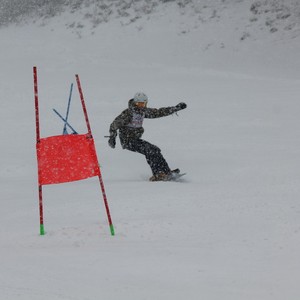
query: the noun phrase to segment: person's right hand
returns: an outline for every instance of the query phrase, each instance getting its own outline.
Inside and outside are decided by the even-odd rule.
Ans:
[[[116,137],[113,135],[109,137],[108,143],[110,147],[114,149],[116,145]]]

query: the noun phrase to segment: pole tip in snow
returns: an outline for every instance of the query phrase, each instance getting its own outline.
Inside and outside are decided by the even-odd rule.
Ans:
[[[40,224],[40,235],[45,235],[44,225],[42,224]]]
[[[110,227],[111,235],[114,236],[115,234],[113,224],[111,224]]]

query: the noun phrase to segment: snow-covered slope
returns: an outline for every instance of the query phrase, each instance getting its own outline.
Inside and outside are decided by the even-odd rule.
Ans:
[[[194,8],[198,1],[157,1],[151,12],[129,23],[130,17],[114,17],[93,27],[90,18],[84,19],[85,10],[63,11],[52,18],[38,19],[35,24],[12,25],[1,29],[0,86],[1,153],[0,228],[0,299],[45,300],[88,299],[150,299],[265,300],[299,300],[300,292],[298,282],[300,267],[298,256],[300,242],[299,171],[299,49],[298,24],[286,31],[283,24],[295,15],[272,22],[278,30],[268,30],[263,20],[275,12],[264,9],[266,1],[210,1],[205,2],[198,15]],[[63,125],[51,109],[65,112],[70,85],[76,73],[80,75],[116,233],[114,237],[110,236],[98,180],[94,178],[78,182],[44,187],[44,210],[46,236],[39,236],[39,224],[32,69],[35,64],[38,68],[42,137],[62,133]],[[104,137],[113,118],[126,107],[128,99],[140,89],[149,95],[149,106],[156,107],[174,105],[184,100],[189,107],[177,116],[145,121],[145,138],[160,147],[172,168],[178,167],[188,173],[183,183],[149,183],[150,170],[142,156],[122,150],[119,144],[115,150],[110,149]],[[86,131],[78,95],[75,89],[69,121],[80,133]],[[249,20],[258,15],[260,20]],[[273,1],[274,6],[284,2]],[[65,26],[79,23],[83,26]]]

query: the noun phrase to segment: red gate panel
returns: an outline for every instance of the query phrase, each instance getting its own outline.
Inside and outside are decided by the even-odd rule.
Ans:
[[[98,162],[93,138],[88,134],[81,134],[79,135],[63,135],[41,138],[37,145],[38,175],[39,185],[54,184],[74,181],[100,175],[100,171]]]

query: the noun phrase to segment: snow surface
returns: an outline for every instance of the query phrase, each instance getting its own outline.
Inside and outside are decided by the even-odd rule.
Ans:
[[[183,34],[182,28],[192,28],[193,18],[178,14],[173,4],[151,17],[141,18],[133,24],[121,27],[119,19],[97,26],[92,35],[88,26],[81,30],[79,37],[63,25],[77,16],[66,13],[47,21],[46,25],[11,26],[0,31],[1,44],[0,73],[1,164],[0,259],[0,300],[96,300],[139,299],[272,300],[298,300],[300,296],[299,280],[300,274],[299,248],[300,244],[299,163],[300,130],[299,125],[299,102],[300,80],[299,39],[296,29],[286,34],[279,31],[272,34],[253,27],[249,38],[242,41],[240,37],[245,2],[238,3],[216,22],[208,22]],[[32,67],[38,66],[41,127],[43,137],[62,133],[63,125],[51,109],[65,113],[70,85],[80,75],[116,234],[113,238],[110,234],[98,180],[94,178],[67,184],[44,186],[44,213],[46,236],[39,236],[39,223]],[[115,150],[110,149],[105,138],[111,121],[127,106],[128,99],[141,90],[148,94],[150,107],[170,106],[185,101],[189,107],[175,116],[145,121],[145,138],[159,146],[172,168],[178,167],[187,174],[183,182],[149,182],[150,170],[142,156],[121,149],[119,142]],[[78,94],[75,88],[69,121],[78,132],[86,132]]]

